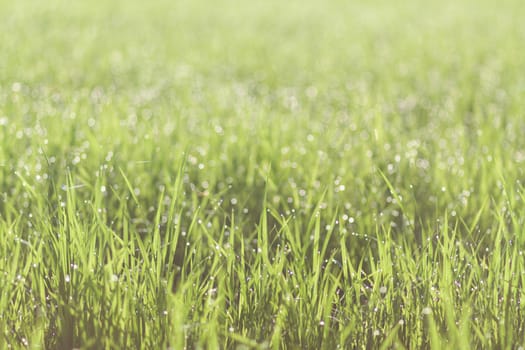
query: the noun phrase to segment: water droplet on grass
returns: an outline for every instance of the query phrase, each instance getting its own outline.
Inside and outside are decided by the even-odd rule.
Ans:
[[[11,87],[12,91],[16,93],[21,91],[21,87],[22,87],[21,83],[17,82],[14,82]]]
[[[425,307],[424,309],[423,307],[422,314],[424,315],[428,315],[432,314],[432,309],[429,307]]]

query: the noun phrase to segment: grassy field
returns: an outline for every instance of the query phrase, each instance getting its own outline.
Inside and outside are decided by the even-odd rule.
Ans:
[[[459,349],[464,348],[522,349],[525,344],[525,54],[525,8],[520,0],[402,1],[233,1],[0,1],[0,349],[341,349],[356,348]]]

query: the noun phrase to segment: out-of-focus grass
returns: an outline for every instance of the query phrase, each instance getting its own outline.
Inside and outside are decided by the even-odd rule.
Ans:
[[[403,2],[373,1],[361,4],[338,1],[243,2],[223,0],[211,4],[203,1],[110,2],[0,2],[0,294],[0,348],[310,348],[518,348],[523,345],[524,218],[523,169],[525,142],[523,56],[520,51],[525,35],[519,1]]]

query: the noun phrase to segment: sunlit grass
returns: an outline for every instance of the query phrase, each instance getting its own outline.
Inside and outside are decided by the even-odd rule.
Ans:
[[[448,1],[425,4],[412,0],[393,2],[375,0],[362,5],[339,1],[241,2],[222,0],[213,4],[202,1],[159,2],[0,2],[0,348],[94,349],[227,348],[239,349],[334,348],[483,348],[516,349],[525,346],[524,289],[525,275],[524,188],[525,138],[523,56],[520,50],[525,39],[520,1]]]

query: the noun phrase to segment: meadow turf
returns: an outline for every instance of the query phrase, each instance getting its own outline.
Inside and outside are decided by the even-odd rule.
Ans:
[[[470,348],[523,349],[525,342],[525,172],[525,54],[524,6],[520,0],[286,1],[36,1],[0,1],[0,349],[333,349],[364,348],[451,349]]]

